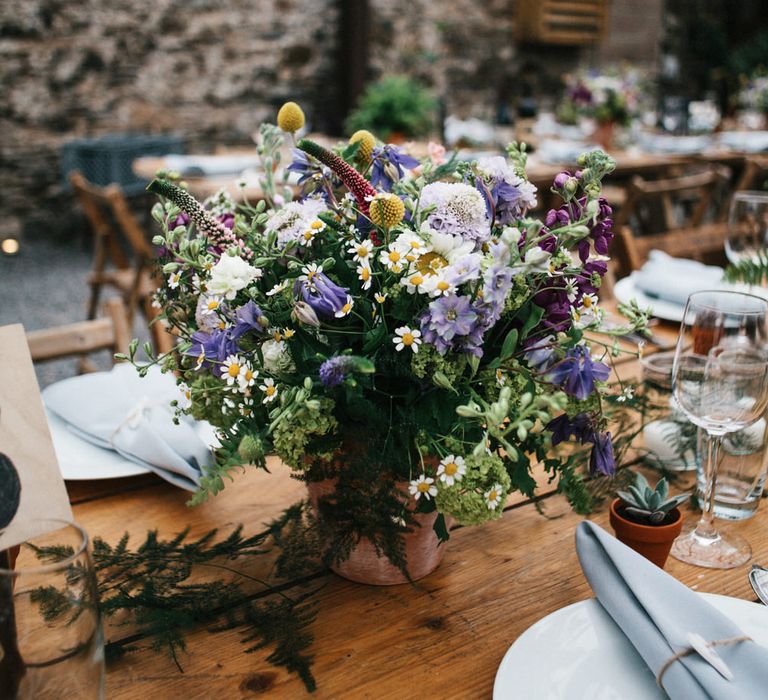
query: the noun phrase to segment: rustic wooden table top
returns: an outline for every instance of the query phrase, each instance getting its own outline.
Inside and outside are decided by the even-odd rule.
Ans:
[[[490,698],[499,661],[516,638],[533,623],[557,609],[592,596],[578,563],[574,545],[574,529],[583,517],[572,512],[564,499],[543,486],[539,506],[518,496],[509,500],[502,519],[480,527],[454,528],[443,562],[435,572],[413,586],[373,587],[353,583],[321,570],[308,585],[317,587],[318,617],[312,625],[316,698]],[[252,469],[242,472],[218,497],[192,510],[184,504],[189,495],[153,477],[69,484],[76,519],[91,533],[114,543],[127,530],[138,544],[149,528],[169,536],[189,525],[193,536],[218,527],[224,532],[242,522],[247,533],[254,533],[286,507],[304,497],[305,485],[290,478],[288,470],[273,458],[269,474]],[[201,629],[188,636],[188,652],[180,657],[183,674],[166,655],[145,651],[130,654],[108,668],[106,696],[114,700],[142,697],[195,699],[268,697],[293,698],[309,696],[299,678],[266,662],[268,650],[245,655],[239,631],[214,633]],[[666,571],[696,590],[755,600],[747,581],[748,565],[727,571],[696,568],[670,559]],[[768,564],[768,510],[765,506],[749,521],[725,526],[744,535],[753,546],[753,561]],[[250,561],[236,566],[254,578],[270,578],[269,561]],[[618,371],[625,379],[637,373],[637,361],[620,363]],[[589,518],[609,529],[605,505]],[[284,592],[298,593],[307,589],[306,580],[290,582]],[[108,625],[107,638],[115,640],[129,632]],[[660,327],[654,331],[673,338],[673,327]]]

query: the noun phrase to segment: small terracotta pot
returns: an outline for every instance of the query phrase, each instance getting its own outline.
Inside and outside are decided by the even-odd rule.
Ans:
[[[368,538],[362,538],[352,550],[348,558],[338,564],[331,565],[331,569],[340,576],[359,583],[383,586],[409,583],[403,573],[384,555],[378,555],[374,546]],[[445,543],[439,541],[433,527],[437,517],[437,512],[425,513],[415,513],[414,520],[420,526],[403,535],[405,546],[406,567],[413,581],[423,578],[436,569],[442,560],[445,550]],[[307,483],[310,500],[316,511],[318,500],[322,497],[330,495],[336,488],[336,479],[327,479],[322,481]],[[405,491],[409,484],[402,482],[396,485]],[[415,508],[415,500],[411,498],[408,508]]]
[[[672,544],[681,532],[683,521],[682,513],[676,508],[669,512],[675,517],[672,522],[666,525],[654,526],[640,524],[626,518],[621,513],[621,500],[617,498],[611,503],[609,518],[617,538],[625,544],[661,568],[663,568],[671,549]]]
[[[607,152],[613,149],[615,137],[615,122],[598,122],[597,127],[593,135],[594,140],[601,146],[603,150]]]

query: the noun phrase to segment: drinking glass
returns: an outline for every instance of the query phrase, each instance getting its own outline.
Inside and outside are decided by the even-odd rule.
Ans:
[[[705,430],[709,438],[707,454],[704,461],[705,483],[701,518],[696,526],[680,535],[673,545],[671,554],[681,561],[712,568],[731,568],[741,565],[751,558],[751,549],[746,540],[732,533],[725,537],[715,529],[713,508],[716,485],[716,472],[721,444],[724,436],[743,429],[760,419],[768,405],[768,301],[752,295],[728,291],[703,291],[692,294],[687,302],[677,344],[672,376],[673,393],[680,408],[691,422]],[[687,333],[687,326],[691,332],[691,345]]]
[[[93,565],[89,553],[88,536],[80,526],[60,521],[44,522],[46,534],[32,538],[22,545],[14,564],[8,552],[1,552],[0,567],[0,697],[18,700],[40,700],[66,698],[73,700],[101,700],[104,692],[104,663],[102,630]]]
[[[728,228],[725,249],[728,260],[734,264],[746,259],[757,260],[760,252],[765,251],[768,246],[768,193],[753,191],[738,191],[732,197],[729,213]]]

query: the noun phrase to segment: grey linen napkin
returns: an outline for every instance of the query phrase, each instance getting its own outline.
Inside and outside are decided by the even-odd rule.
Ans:
[[[652,250],[646,263],[633,276],[636,287],[649,296],[684,305],[691,293],[699,291],[728,287],[723,281],[723,270],[715,266],[709,266],[693,260],[675,258],[660,250]]]
[[[694,632],[708,641],[729,639],[744,635],[738,627],[687,587],[614,538],[592,522],[584,521],[576,529],[576,549],[583,571],[599,602],[635,647],[655,676],[667,660],[676,653],[690,646],[686,635]],[[743,641],[735,644],[720,646],[714,649],[735,675],[732,681],[727,680],[697,654],[688,655],[671,664],[663,676],[664,689],[672,700],[744,700],[768,697],[768,650],[751,641]]]
[[[45,406],[66,423],[68,429],[83,439],[104,448],[114,450],[124,457],[154,472],[174,485],[187,490],[195,490],[199,484],[201,471],[212,463],[211,451],[195,432],[192,420],[182,418],[177,426],[173,421],[174,412],[169,402],[181,396],[172,377],[154,368],[142,379],[130,364],[116,365],[111,372],[99,372],[70,378],[49,386],[42,392]]]

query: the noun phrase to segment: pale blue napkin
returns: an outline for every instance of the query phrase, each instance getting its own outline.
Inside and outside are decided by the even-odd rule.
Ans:
[[[729,639],[744,635],[739,628],[690,589],[589,521],[583,521],[576,529],[576,548],[583,571],[599,602],[630,641],[655,675],[672,655],[690,646],[686,636],[690,633],[696,633],[708,641]],[[732,681],[727,680],[697,654],[688,655],[671,664],[663,677],[664,688],[672,700],[744,700],[768,697],[768,650],[751,641],[743,641],[735,644],[717,647],[716,652],[735,675]]]
[[[633,274],[634,285],[647,296],[654,297],[684,306],[690,294],[700,291],[727,287],[723,281],[723,269],[716,266],[707,266],[697,261],[673,257],[662,251],[652,249],[648,259],[641,269]]]
[[[173,423],[174,411],[169,402],[181,396],[172,376],[152,367],[146,377],[142,378],[130,364],[118,364],[109,372],[98,372],[70,378],[49,386],[42,392],[45,406],[66,423],[69,430],[85,440],[104,448],[114,450],[124,457],[152,471],[176,486],[192,491],[198,487],[202,470],[211,465],[213,460],[210,449],[195,432],[191,418],[182,417],[177,425]]]

